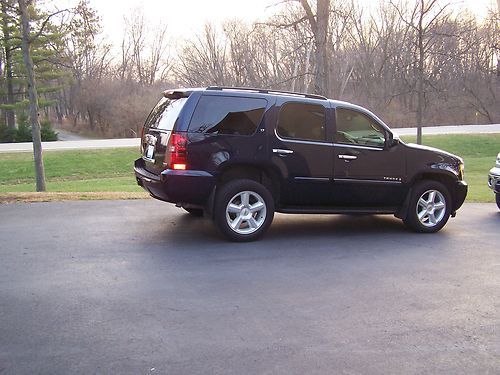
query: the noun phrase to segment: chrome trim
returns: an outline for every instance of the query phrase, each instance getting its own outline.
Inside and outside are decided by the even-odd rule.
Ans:
[[[361,179],[338,178],[334,178],[334,182],[338,181],[341,182],[347,182],[366,183],[385,184],[402,184],[402,181],[379,180]]]
[[[349,160],[353,160],[357,159],[357,156],[351,155],[340,154],[339,156],[338,154],[338,158],[340,159]]]
[[[282,154],[282,155],[291,154],[295,151],[287,149],[275,149],[277,148],[273,149],[273,153]]]
[[[310,181],[314,181],[329,182],[330,180],[330,178],[326,177],[302,177],[298,176],[293,178],[296,180]]]
[[[333,143],[320,141],[312,141],[300,140],[288,138],[282,138],[277,132],[276,128],[274,128],[274,133],[276,137],[280,140],[284,142],[290,142],[300,144],[319,145],[328,146],[332,147],[335,145]]]
[[[382,151],[386,149],[384,148],[380,148],[369,146],[358,145],[352,144],[346,144],[334,143],[333,145],[337,147],[348,148],[353,148],[377,151]]]

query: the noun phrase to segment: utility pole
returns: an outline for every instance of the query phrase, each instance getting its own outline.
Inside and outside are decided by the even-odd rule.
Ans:
[[[28,81],[29,103],[29,109],[32,132],[34,157],[36,180],[36,191],[39,192],[46,191],[45,177],[42,152],[40,125],[38,118],[38,112],[39,108],[38,103],[38,97],[34,73],[33,63],[30,51],[30,46],[31,42],[30,37],[30,23],[29,14],[27,8],[27,0],[18,0],[20,14],[22,27],[22,44],[23,60],[25,65]]]

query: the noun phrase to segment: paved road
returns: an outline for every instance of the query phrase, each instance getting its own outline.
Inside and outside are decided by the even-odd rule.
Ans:
[[[124,147],[139,147],[140,143],[140,138],[126,138],[122,139],[114,139],[92,140],[78,139],[64,140],[53,142],[42,142],[43,150],[58,150],[81,149],[98,149]],[[488,125],[463,125],[449,126],[427,127],[423,129],[423,134],[469,134],[478,133],[483,134],[496,133],[500,133],[500,124]],[[32,142],[20,143],[0,144],[0,153],[5,152],[32,152]],[[401,136],[408,135],[416,135],[416,128],[398,128],[393,130]]]
[[[500,214],[494,204],[467,204],[443,231],[433,236],[410,233],[393,217],[305,216],[278,215],[263,241],[237,245],[221,240],[209,220],[193,218],[170,205],[152,200],[135,201],[88,201],[0,205],[0,374],[10,374],[362,374],[461,374],[498,373],[500,366],[500,249],[498,245]]]
[[[59,141],[75,141],[90,140],[90,138],[62,129],[56,128],[54,128],[54,131],[57,132]]]

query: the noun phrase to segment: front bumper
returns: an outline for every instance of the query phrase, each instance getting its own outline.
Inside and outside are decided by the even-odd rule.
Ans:
[[[500,195],[500,168],[497,167],[493,167],[489,172],[488,177],[488,185],[495,193],[499,193]]]
[[[205,205],[215,185],[215,177],[211,174],[205,171],[185,170],[173,170],[169,169],[165,170],[159,175],[154,174],[146,170],[144,160],[141,158],[135,161],[134,169],[137,183],[147,191],[154,198],[165,201],[178,204],[190,204],[200,206]]]
[[[457,182],[455,188],[455,194],[454,207],[453,214],[462,206],[466,198],[468,190],[468,186],[466,182],[462,180],[458,181]]]

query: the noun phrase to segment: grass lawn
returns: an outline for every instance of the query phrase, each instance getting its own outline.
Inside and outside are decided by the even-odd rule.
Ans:
[[[133,172],[133,162],[138,156],[137,148],[119,148],[115,149],[56,151],[44,151],[44,162],[47,185],[47,190],[53,192],[142,192],[143,189],[137,186]],[[33,192],[35,188],[33,157],[31,153],[1,153],[0,158],[0,192]]]
[[[123,192],[135,197],[148,196],[136,194],[144,191],[136,184],[133,172],[133,162],[138,156],[138,148],[119,148],[115,149],[58,151],[44,151],[44,161],[48,191],[53,192]],[[487,173],[494,164],[496,155],[500,150],[500,134],[489,134],[487,135],[453,135],[423,136],[424,144],[442,149],[458,155],[464,158],[466,167],[465,172],[466,180],[469,185],[468,201],[475,202],[494,202],[493,192],[487,188]],[[33,192],[35,189],[33,159],[32,153],[1,153],[0,158],[0,193],[8,193]],[[407,142],[415,141],[415,137],[402,137]]]

